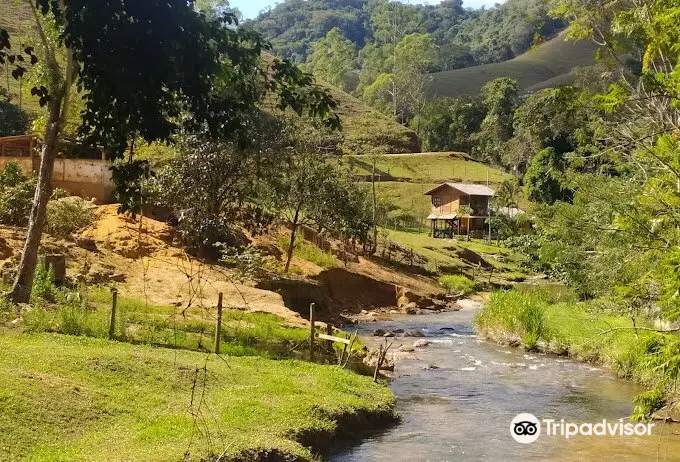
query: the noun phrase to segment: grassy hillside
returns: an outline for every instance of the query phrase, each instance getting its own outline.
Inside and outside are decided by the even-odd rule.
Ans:
[[[511,176],[496,168],[472,159],[466,153],[450,152],[441,152],[439,153],[421,153],[414,155],[392,155],[380,156],[376,164],[377,173],[408,180],[412,182],[423,182],[434,183],[446,181],[457,181],[479,183],[484,183],[488,180],[490,184],[498,184]],[[348,156],[344,161],[360,175],[370,174],[372,167],[371,158],[360,156]]]
[[[565,41],[566,32],[562,32],[554,38],[539,46],[509,61],[431,74],[432,79],[427,90],[430,98],[453,97],[477,94],[486,82],[501,77],[509,77],[517,80],[521,88],[525,90],[531,90],[543,88],[542,84],[549,81],[555,84],[563,84],[571,81],[570,72],[574,67],[592,65],[594,61],[594,54],[596,50],[596,45],[587,41],[572,42]]]
[[[464,153],[450,152],[427,153],[380,156],[376,163],[376,171],[379,176],[377,189],[380,200],[388,206],[391,219],[400,219],[407,215],[424,224],[424,219],[429,213],[431,206],[429,197],[423,194],[438,184],[448,181],[486,184],[488,180],[489,187],[496,188],[504,180],[513,177],[496,168],[472,159]],[[372,169],[371,158],[366,156],[345,156],[342,161],[354,174],[363,176],[370,175]]]
[[[2,329],[0,338],[0,460],[67,461],[262,460],[316,460],[307,445],[322,447],[329,436],[342,429],[352,431],[367,416],[390,418],[394,397],[387,387],[373,383],[372,378],[361,376],[333,366],[324,366],[298,361],[277,361],[254,357],[217,356],[188,351],[138,346],[98,339],[50,334],[22,334]],[[344,418],[345,428],[337,422]]]
[[[337,88],[322,81],[317,81],[320,85],[328,89],[338,104],[336,111],[340,117],[343,128],[341,136],[342,149],[353,154],[363,154],[374,148],[379,148],[382,152],[391,153],[411,153],[420,151],[419,141],[415,132],[370,107],[356,98]],[[270,66],[275,57],[268,53],[263,53],[263,62],[266,66]]]
[[[24,1],[18,2],[14,0],[0,0],[0,27],[9,31],[13,51],[18,51],[21,44],[25,42],[30,35],[34,24],[34,19],[31,11]],[[22,107],[32,112],[38,112],[40,108],[36,98],[30,97],[30,86],[24,83],[22,92],[20,83],[9,76],[9,81],[3,77],[0,81],[0,88],[4,90],[8,90],[14,104],[19,104],[19,95],[22,94]],[[0,70],[4,72],[4,68],[0,66]],[[24,63],[29,67],[30,63]]]

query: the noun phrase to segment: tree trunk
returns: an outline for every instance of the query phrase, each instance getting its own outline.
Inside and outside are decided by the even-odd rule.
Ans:
[[[375,176],[376,162],[376,158],[374,157],[372,165],[372,210],[373,232],[373,243],[371,247],[372,251],[371,253],[373,254],[377,251],[378,241],[377,216],[377,200],[375,184]]]
[[[291,261],[293,256],[296,234],[298,226],[299,214],[299,207],[296,209],[291,229],[291,235],[289,245],[287,251],[287,256],[284,271],[286,274],[289,270]]]
[[[51,194],[51,181],[57,150],[57,143],[62,125],[60,119],[62,98],[56,97],[49,103],[48,120],[46,126],[38,180],[29,220],[28,231],[16,277],[11,291],[6,298],[13,303],[29,303],[34,273],[36,267],[39,247],[45,220],[47,203]]]

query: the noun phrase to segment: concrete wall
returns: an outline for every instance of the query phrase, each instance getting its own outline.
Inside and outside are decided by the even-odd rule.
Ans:
[[[94,198],[101,203],[110,203],[113,199],[114,185],[112,181],[110,167],[112,162],[101,160],[79,159],[64,159],[58,158],[55,162],[52,181],[52,186],[61,188],[74,195],[89,199]],[[33,161],[28,157],[20,157],[0,156],[0,169],[8,162],[17,162],[27,175],[38,168],[38,159],[34,158],[36,165],[32,165]]]

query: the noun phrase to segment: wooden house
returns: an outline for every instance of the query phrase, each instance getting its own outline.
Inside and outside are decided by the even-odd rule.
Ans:
[[[466,235],[476,231],[484,231],[486,221],[489,215],[489,202],[496,192],[487,186],[475,184],[453,183],[446,182],[426,192],[425,195],[431,196],[432,207],[431,212],[427,219],[431,221],[432,229],[432,236],[436,238],[451,238],[455,235]]]

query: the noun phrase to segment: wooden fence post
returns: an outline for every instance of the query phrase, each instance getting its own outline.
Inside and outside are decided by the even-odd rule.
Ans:
[[[109,335],[109,339],[113,340],[115,337],[115,324],[116,320],[117,300],[118,292],[116,288],[111,288],[112,299],[112,303],[110,317]]]
[[[326,334],[330,336],[332,336],[334,332],[333,328],[333,324],[327,323],[326,328]],[[333,341],[331,340],[327,340],[326,342],[326,346],[328,351],[333,352]]]
[[[310,306],[310,342],[309,361],[312,362],[314,361],[314,348],[315,326],[314,313],[315,303],[311,303]]]
[[[222,317],[223,293],[220,292],[218,295],[217,312],[217,317],[215,333],[214,344],[214,350],[215,354],[220,354],[221,332]]]
[[[383,345],[381,344],[379,345],[379,349],[378,356],[376,366],[374,372],[373,378],[374,382],[377,382],[377,380],[382,361],[383,355]]]

